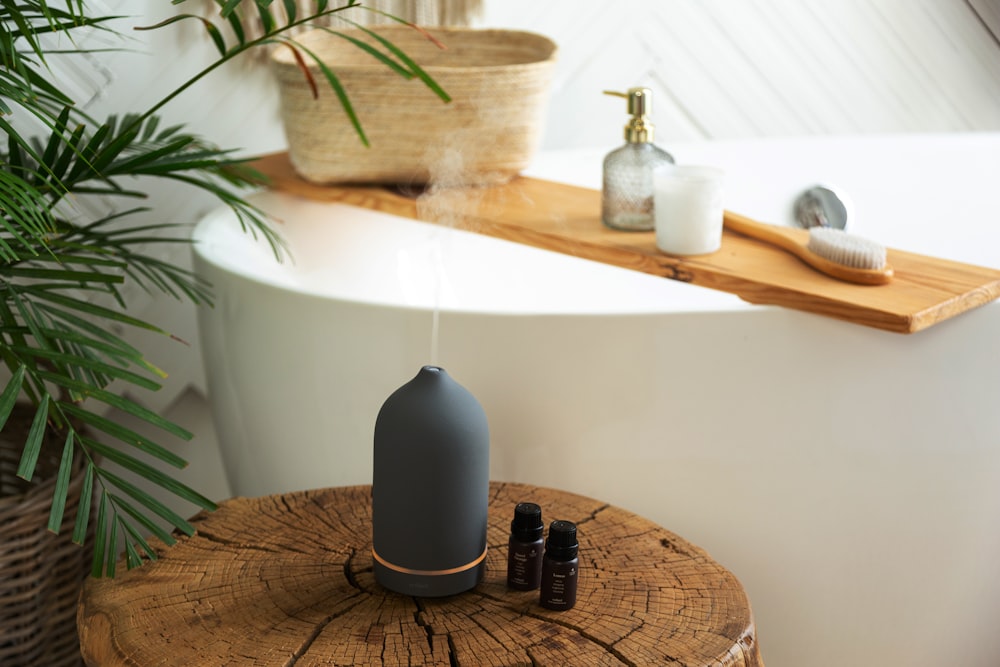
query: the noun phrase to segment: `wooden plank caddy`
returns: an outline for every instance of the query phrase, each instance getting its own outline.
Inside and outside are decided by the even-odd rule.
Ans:
[[[889,248],[888,260],[896,272],[889,285],[865,286],[845,283],[820,274],[790,254],[765,243],[725,230],[721,250],[707,256],[673,257],[656,249],[654,232],[622,232],[606,228],[600,222],[600,191],[520,176],[505,185],[457,191],[447,220],[457,228],[732,293],[751,303],[776,305],[828,316],[892,332],[913,333],[1000,297],[1000,270],[977,266]],[[384,185],[316,185],[297,176],[285,152],[265,156],[250,165],[266,177],[270,188],[315,200],[343,203],[414,219],[423,219],[416,197]],[[792,230],[807,238],[807,230]]]

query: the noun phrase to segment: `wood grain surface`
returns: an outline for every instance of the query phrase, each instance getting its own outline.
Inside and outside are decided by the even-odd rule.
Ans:
[[[732,293],[751,303],[788,307],[898,333],[914,333],[1000,297],[1000,269],[986,268],[889,248],[888,259],[896,274],[888,285],[852,285],[821,274],[781,249],[727,230],[720,251],[709,255],[682,258],[667,255],[656,249],[654,232],[625,232],[608,229],[600,223],[600,191],[521,176],[501,186],[423,192],[368,185],[316,185],[297,176],[285,153],[276,153],[251,163],[266,177],[271,188],[315,200],[344,203],[405,217],[444,224],[537,247]],[[806,230],[792,230],[806,239]]]
[[[474,590],[448,598],[418,599],[389,592],[376,584],[372,570],[370,486],[342,487],[258,498],[237,498],[195,518],[197,535],[159,549],[160,559],[112,579],[89,579],[81,597],[78,620],[84,659],[92,667],[167,665],[199,666],[414,665],[708,665],[762,666],[750,605],[739,581],[698,547],[643,518],[594,499],[545,488],[495,482],[491,482],[486,576]],[[539,502],[546,524],[557,518],[576,521],[580,543],[579,595],[575,608],[558,613],[538,606],[538,591],[515,592],[506,588],[507,539],[516,502]]]

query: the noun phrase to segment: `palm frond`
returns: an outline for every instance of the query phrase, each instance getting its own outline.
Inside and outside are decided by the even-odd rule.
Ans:
[[[144,207],[125,204],[112,213],[82,215],[70,203],[97,193],[119,204],[146,197],[143,178],[174,182],[209,194],[231,208],[244,230],[267,241],[279,258],[285,250],[266,215],[239,194],[260,185],[262,178],[241,158],[178,126],[162,127],[158,112],[190,87],[242,53],[277,41],[289,45],[304,64],[306,56],[319,61],[286,35],[357,4],[351,0],[335,7],[326,0],[316,0],[312,12],[303,12],[294,0],[216,0],[219,24],[193,14],[180,14],[151,28],[164,28],[183,21],[198,21],[218,51],[218,58],[144,111],[96,120],[79,109],[53,76],[54,60],[98,50],[81,46],[88,31],[114,32],[114,16],[92,16],[86,0],[0,0],[0,132],[8,138],[0,143],[0,361],[11,373],[0,394],[0,429],[6,424],[18,398],[29,399],[34,411],[17,470],[22,477],[32,479],[46,434],[59,436],[59,464],[48,528],[58,530],[68,505],[70,471],[82,461],[84,478],[72,538],[81,544],[91,528],[96,535],[92,574],[114,576],[122,551],[129,568],[158,555],[149,534],[168,545],[176,532],[191,534],[192,525],[134,481],[133,476],[198,507],[212,510],[214,503],[159,468],[183,468],[185,461],[142,430],[187,440],[192,434],[131,398],[131,390],[156,391],[165,373],[125,340],[119,331],[139,329],[170,337],[169,331],[126,313],[123,287],[132,285],[196,303],[211,303],[210,289],[198,276],[156,256],[154,248],[191,241],[182,225],[135,222]],[[380,39],[379,48],[348,38],[398,75],[422,80],[444,100],[448,97],[406,54]],[[351,115],[351,104],[333,69],[321,63],[322,77]],[[11,116],[22,110],[38,129],[34,137],[22,132]],[[130,428],[107,416],[108,410],[118,411],[145,428]],[[245,30],[244,21],[253,19],[262,30]],[[53,36],[70,38],[53,49]],[[360,140],[365,141],[360,122],[354,125]]]

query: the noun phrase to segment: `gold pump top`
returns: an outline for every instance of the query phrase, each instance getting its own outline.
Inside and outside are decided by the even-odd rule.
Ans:
[[[644,87],[635,87],[628,89],[627,93],[612,91],[604,91],[604,94],[626,98],[628,102],[628,113],[632,116],[624,129],[624,137],[628,143],[645,143],[652,142],[654,135],[654,126],[648,116],[651,112],[652,102],[652,90]]]

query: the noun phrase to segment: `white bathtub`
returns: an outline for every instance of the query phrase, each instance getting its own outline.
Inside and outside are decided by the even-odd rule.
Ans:
[[[1000,359],[1000,305],[993,303],[911,336],[894,334],[784,309],[750,306],[734,296],[412,221],[266,193],[257,200],[281,218],[298,264],[277,265],[266,248],[249,240],[225,211],[209,215],[196,229],[196,269],[216,286],[217,307],[200,311],[201,338],[215,421],[232,490],[244,496],[320,486],[370,482],[372,430],[381,401],[426,363],[438,363],[479,398],[488,414],[492,439],[490,476],[586,493],[643,514],[702,546],[742,579],[753,604],[768,667],[884,664],[990,666],[1000,664]],[[730,175],[728,207],[765,220],[784,220],[793,193],[817,181],[833,182],[850,191],[859,215],[853,229],[890,246],[1000,267],[1000,232],[993,193],[1000,178],[1000,135],[744,142],[670,147],[680,161],[722,165]],[[541,155],[531,173],[585,185],[600,183],[600,151]]]

